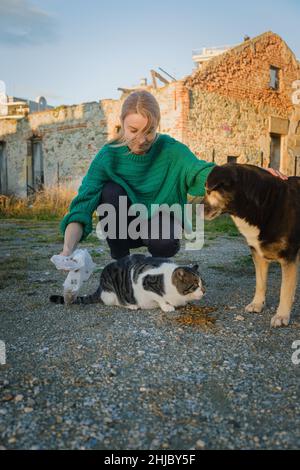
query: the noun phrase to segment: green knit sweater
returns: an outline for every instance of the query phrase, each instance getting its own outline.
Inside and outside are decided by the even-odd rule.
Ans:
[[[126,145],[114,149],[108,143],[102,147],[93,159],[87,172],[82,181],[77,194],[70,204],[69,210],[60,223],[60,229],[63,235],[67,225],[71,222],[80,222],[83,227],[83,234],[80,241],[84,240],[92,230],[92,216],[99,204],[102,189],[105,182],[112,181],[121,185],[127,193],[133,204],[137,203],[144,204],[151,214],[151,204],[166,204],[171,205],[178,202],[183,208],[187,201],[187,194],[194,196],[204,196],[205,190],[205,182],[208,175],[215,165],[213,162],[208,162],[199,159],[191,152],[187,146],[166,134],[158,134],[158,138],[152,145],[148,152],[142,155],[138,155],[130,152]]]

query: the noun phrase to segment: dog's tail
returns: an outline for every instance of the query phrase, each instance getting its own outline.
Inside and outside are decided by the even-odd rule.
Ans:
[[[97,290],[92,294],[82,296],[74,297],[74,294],[68,294],[66,299],[64,296],[58,295],[51,295],[49,299],[51,303],[52,302],[58,304],[66,304],[64,303],[73,304],[87,304],[100,303],[104,304],[101,298],[101,294],[102,290],[100,286],[99,286]]]

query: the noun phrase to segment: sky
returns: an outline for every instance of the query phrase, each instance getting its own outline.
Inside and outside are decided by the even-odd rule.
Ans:
[[[300,0],[252,0],[248,2],[233,0],[220,1],[184,0],[152,0],[148,2],[137,0],[0,0],[0,79],[5,82],[7,95],[33,99],[41,95],[45,96],[50,105],[71,104],[121,97],[117,87],[129,87],[139,84],[141,78],[146,77],[150,82],[150,70],[161,67],[178,80],[193,71],[192,50],[211,46],[234,45],[242,42],[245,35],[253,37],[270,30],[280,35],[300,59]]]

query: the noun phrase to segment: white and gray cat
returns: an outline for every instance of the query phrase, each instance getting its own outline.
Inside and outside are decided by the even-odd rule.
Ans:
[[[176,306],[184,306],[190,301],[201,299],[205,292],[203,281],[198,271],[198,265],[190,266],[180,266],[173,262],[167,258],[163,258],[148,256],[141,254],[135,254],[126,256],[105,266],[100,276],[100,283],[98,288],[92,295],[79,296],[71,302],[75,304],[82,304],[101,303],[112,306],[120,306],[135,310],[140,308],[145,309],[160,308],[165,312],[169,312],[174,311]],[[50,301],[56,303],[64,303],[64,296],[54,295],[50,295]]]

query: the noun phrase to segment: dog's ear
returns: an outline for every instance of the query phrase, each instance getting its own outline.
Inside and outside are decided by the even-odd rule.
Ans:
[[[208,177],[208,185],[209,191],[214,191],[222,189],[228,190],[234,186],[238,181],[238,173],[237,169],[238,165],[230,163],[232,164],[227,164],[215,167],[211,173]]]
[[[218,190],[221,185],[221,182],[215,182],[214,184],[209,186],[209,191],[214,191]]]
[[[226,171],[224,177],[224,183],[225,187],[229,187],[227,188],[234,186],[238,181],[238,173],[239,165],[236,163],[228,163],[226,169]]]
[[[197,272],[198,272],[199,268],[199,266],[200,265],[196,264],[192,266],[193,270]]]
[[[238,164],[234,163],[231,163],[224,165],[223,170],[224,168],[224,174],[222,184],[225,189],[228,189],[233,187],[238,181]]]

